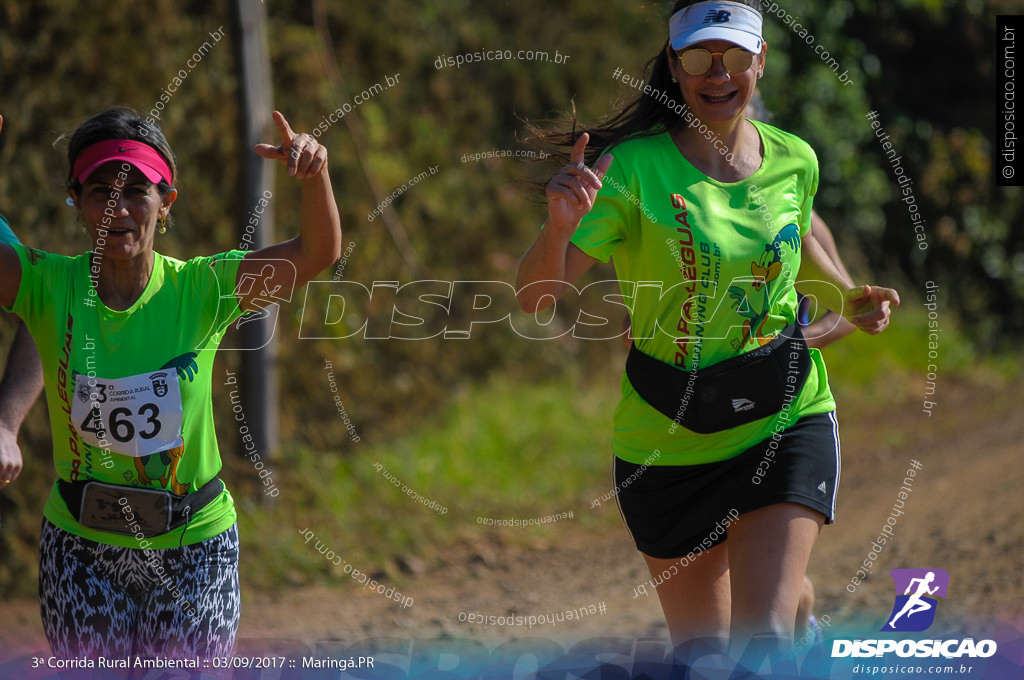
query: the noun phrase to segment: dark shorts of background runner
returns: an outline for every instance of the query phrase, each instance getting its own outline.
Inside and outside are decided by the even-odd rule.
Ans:
[[[781,432],[773,449],[771,436],[734,457],[720,462],[686,466],[652,465],[641,471],[639,466],[615,457],[612,465],[620,513],[638,550],[654,558],[675,559],[701,549],[706,550],[726,540],[726,532],[715,529],[735,516],[777,503],[790,502],[802,505],[821,513],[829,524],[834,522],[836,493],[840,474],[840,449],[835,412],[803,417]],[[765,474],[757,476],[759,466]]]

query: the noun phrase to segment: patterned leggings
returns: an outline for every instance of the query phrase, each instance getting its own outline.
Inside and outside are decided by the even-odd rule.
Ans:
[[[44,518],[41,532],[39,590],[43,627],[54,655],[60,658],[105,657],[181,658],[227,656],[232,650],[240,616],[237,525],[208,540],[178,548],[148,551],[96,543],[65,531]]]

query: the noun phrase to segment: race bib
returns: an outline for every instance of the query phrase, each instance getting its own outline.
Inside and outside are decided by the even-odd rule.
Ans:
[[[76,373],[71,418],[82,440],[89,445],[132,457],[143,457],[183,445],[182,426],[183,413],[180,388],[175,370],[171,369],[112,380],[99,378],[89,378],[86,374]]]

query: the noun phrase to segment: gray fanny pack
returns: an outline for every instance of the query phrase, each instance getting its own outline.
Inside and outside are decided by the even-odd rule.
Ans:
[[[104,483],[96,481],[72,482],[58,480],[58,489],[72,516],[81,524],[95,530],[124,535],[136,535],[140,533],[146,538],[161,535],[187,524],[191,516],[207,505],[223,491],[224,486],[222,481],[215,477],[192,494],[176,495],[167,490],[131,487]]]

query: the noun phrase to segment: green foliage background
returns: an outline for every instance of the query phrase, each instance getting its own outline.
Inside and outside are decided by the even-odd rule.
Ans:
[[[330,147],[332,176],[347,242],[355,243],[343,274],[346,281],[513,280],[516,260],[535,235],[545,210],[525,193],[523,180],[543,180],[556,168],[507,158],[463,163],[462,154],[523,147],[524,121],[566,114],[573,100],[580,118],[595,122],[633,92],[610,76],[616,67],[636,76],[664,42],[670,2],[551,3],[541,0],[478,3],[467,0],[380,0],[370,3],[266,1],[274,102],[297,130],[309,130],[364,89],[399,73],[399,83],[355,108],[319,139]],[[1010,11],[1010,2],[914,0],[787,0],[784,9],[801,20],[854,81],[845,88],[805,43],[776,18],[767,15],[768,67],[761,87],[775,124],[808,140],[818,154],[822,173],[816,209],[827,220],[856,279],[894,285],[912,305],[929,279],[942,284],[945,320],[958,323],[978,354],[1005,348],[1024,327],[1024,189],[995,187],[991,158],[995,131],[995,16]],[[159,120],[179,159],[180,176],[175,229],[157,243],[162,253],[182,258],[230,249],[239,242],[242,205],[234,21],[228,0],[131,2],[11,1],[0,7],[0,111],[6,120],[0,143],[0,209],[26,244],[69,255],[89,247],[64,202],[65,150],[56,140],[88,116],[117,103],[148,111],[189,56],[221,26],[226,34],[171,97]],[[272,453],[296,480],[318,476],[317,457],[361,455],[338,421],[322,366],[330,358],[343,388],[345,405],[362,438],[378,444],[414,430],[493,373],[536,384],[565,380],[566,365],[578,367],[580,383],[618,373],[622,357],[618,342],[523,341],[508,328],[477,328],[471,340],[406,342],[357,339],[297,341],[304,296],[301,290],[280,323],[282,451]],[[39,406],[24,431],[27,470],[20,483],[0,497],[0,592],[32,591],[39,509],[53,475],[45,414]],[[907,212],[866,114],[876,112],[901,155],[926,223],[929,249],[918,250]],[[382,197],[372,194],[370,174],[387,193],[434,165],[440,170],[395,200],[394,207],[419,266],[411,266],[380,219],[366,217]],[[436,58],[486,49],[537,50],[569,56],[568,62],[493,61],[437,70]],[[273,198],[278,238],[297,233],[299,187],[279,172]],[[229,476],[244,490],[254,480],[245,463],[232,459],[236,435],[226,426],[220,432]],[[325,310],[326,298],[313,294],[306,306]],[[238,354],[223,353],[221,366],[236,368]],[[611,268],[597,269],[590,280],[615,278]],[[304,320],[310,332],[318,329],[320,310]],[[555,322],[568,325],[575,315],[570,305]]]

